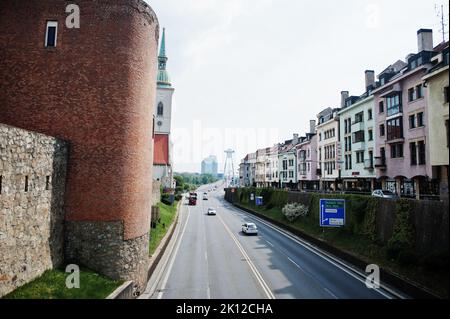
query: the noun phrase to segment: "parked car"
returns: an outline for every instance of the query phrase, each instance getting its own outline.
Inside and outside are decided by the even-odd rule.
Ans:
[[[206,192],[203,196],[203,200],[208,200],[208,199]]]
[[[207,215],[216,215],[217,213],[215,209],[213,208],[208,208]]]
[[[257,234],[258,232],[257,226],[253,223],[246,223],[242,225],[242,232],[246,234]]]
[[[398,199],[399,197],[398,195],[389,190],[374,190],[372,194],[373,197],[376,197],[390,199]]]

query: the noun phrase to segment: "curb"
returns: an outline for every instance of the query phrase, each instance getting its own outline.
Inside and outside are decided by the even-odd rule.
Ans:
[[[365,273],[366,267],[368,263],[355,256],[341,250],[329,244],[290,226],[272,219],[260,213],[259,213],[235,203],[228,201],[230,203],[234,206],[240,209],[272,223],[273,224],[296,235],[323,250],[349,263]],[[409,295],[410,297],[420,299],[441,299],[441,297],[437,296],[431,292],[415,283],[404,279],[393,273],[381,267],[380,268],[380,275],[384,278],[383,282]]]
[[[155,269],[166,250],[167,247],[173,235],[175,230],[178,223],[180,207],[183,201],[184,197],[178,202],[177,207],[177,209],[175,218],[171,226],[170,226],[168,231],[161,241],[158,247],[150,258],[149,267],[147,273],[147,281],[149,281]]]
[[[133,282],[131,281],[127,281],[115,290],[108,296],[104,299],[134,299],[133,292]]]

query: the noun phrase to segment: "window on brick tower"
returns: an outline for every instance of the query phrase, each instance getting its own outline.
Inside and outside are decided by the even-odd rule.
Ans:
[[[47,21],[46,31],[45,40],[45,47],[56,47],[57,39],[57,30],[58,22],[56,21]]]
[[[159,102],[157,109],[157,115],[159,116],[163,116],[164,112],[164,106],[162,102]]]

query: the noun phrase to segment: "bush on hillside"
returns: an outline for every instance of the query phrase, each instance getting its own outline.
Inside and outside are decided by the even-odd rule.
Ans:
[[[297,218],[302,217],[306,217],[308,213],[308,207],[302,204],[298,203],[287,203],[282,210],[283,215],[291,222],[294,222]]]

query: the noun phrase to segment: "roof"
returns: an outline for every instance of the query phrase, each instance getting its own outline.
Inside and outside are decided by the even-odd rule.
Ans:
[[[164,134],[155,134],[154,143],[154,157],[153,164],[156,165],[170,165],[169,160],[169,136]]]
[[[168,73],[166,69],[166,67],[168,59],[166,54],[165,37],[165,27],[163,30],[160,52],[158,58],[158,66],[157,81],[158,87],[171,87],[170,78]]]

